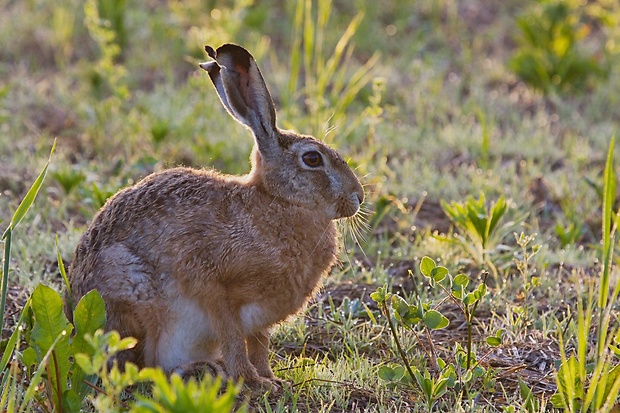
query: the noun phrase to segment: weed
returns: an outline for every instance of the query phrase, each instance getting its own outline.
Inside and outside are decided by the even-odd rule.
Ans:
[[[332,13],[332,0],[320,1],[304,0],[297,2],[293,22],[294,33],[290,53],[290,75],[287,89],[283,95],[283,107],[289,110],[297,107],[296,103],[300,101],[310,120],[310,132],[316,136],[323,136],[328,142],[333,129],[325,126],[327,119],[336,127],[344,125],[345,112],[354,100],[358,92],[372,80],[372,70],[379,59],[379,52],[375,53],[366,63],[356,70],[352,71],[353,36],[363,20],[363,13],[356,14],[338,41],[331,54],[326,54],[324,40],[328,28],[327,24]],[[343,135],[347,136],[347,131],[343,131]],[[316,16],[312,10],[316,9]],[[301,83],[301,92],[298,91]]]
[[[75,191],[85,181],[86,177],[85,173],[78,168],[64,165],[54,169],[50,174],[52,178],[63,190],[65,195],[69,195]]]
[[[587,90],[595,80],[605,79],[610,71],[595,53],[584,52],[583,41],[592,29],[589,23],[584,23],[583,16],[587,12],[585,3],[574,1],[551,0],[538,3],[526,14],[517,20],[520,33],[517,39],[519,48],[509,64],[510,68],[527,83],[545,93]],[[604,52],[604,49],[597,52]]]
[[[441,201],[441,207],[454,225],[462,234],[456,234],[452,237],[448,236],[437,236],[440,240],[448,242],[455,241],[467,250],[477,265],[487,265],[492,271],[495,280],[499,282],[499,276],[496,267],[493,263],[491,256],[499,252],[499,244],[518,224],[523,217],[515,222],[502,223],[502,219],[509,208],[503,196],[489,206],[486,205],[485,197],[482,192],[477,200],[472,197],[461,203],[456,201],[451,202]]]
[[[559,335],[562,362],[556,374],[557,392],[551,399],[555,408],[563,408],[567,411],[592,412],[610,412],[614,410],[620,393],[620,366],[616,360],[620,353],[617,346],[620,342],[620,326],[617,321],[611,326],[612,306],[620,291],[620,284],[610,291],[609,285],[615,242],[615,232],[620,212],[614,213],[612,208],[616,193],[616,179],[613,167],[614,139],[612,138],[609,146],[604,175],[602,211],[602,223],[603,245],[600,275],[597,296],[590,289],[586,303],[578,299],[577,306],[577,340],[575,354],[567,355],[569,344],[564,342],[563,334]],[[594,350],[589,340],[590,330],[596,328],[597,338]],[[589,359],[590,354],[594,354],[594,360]]]
[[[127,0],[97,0],[97,6],[98,14],[104,25],[114,34],[112,42],[116,44],[120,50],[119,51],[117,57],[121,58],[127,47],[128,41],[128,35],[126,23],[127,5]]]
[[[448,389],[452,389],[458,394],[465,395],[469,400],[479,393],[472,387],[477,380],[487,376],[489,372],[480,365],[481,360],[476,357],[473,342],[473,325],[476,309],[487,292],[485,280],[472,290],[468,288],[470,280],[466,274],[450,275],[447,267],[439,266],[429,257],[423,257],[420,263],[420,271],[427,279],[431,287],[436,287],[445,293],[445,299],[435,306],[423,302],[419,296],[412,297],[415,304],[408,303],[403,297],[387,292],[387,286],[381,287],[370,296],[378,304],[386,318],[402,363],[401,365],[383,365],[379,370],[379,376],[392,385],[417,385],[417,389],[424,397],[428,411],[432,411],[433,407]],[[448,362],[437,356],[429,331],[443,329],[449,325],[449,321],[437,308],[447,299],[456,304],[463,315],[467,326],[467,335],[464,349],[460,343],[455,344],[452,355],[453,361]],[[423,371],[411,365],[409,357],[401,346],[397,324],[414,333],[432,365]],[[501,345],[503,330],[498,330],[496,334],[486,339],[488,345],[495,347]],[[426,347],[417,334],[425,334],[428,338]],[[432,368],[436,373],[431,373]]]
[[[94,93],[101,99],[108,96],[110,94],[117,99],[115,101],[126,99],[129,95],[129,91],[124,82],[126,74],[126,69],[123,65],[117,64],[116,59],[122,54],[122,49],[119,44],[115,30],[105,23],[107,20],[101,18],[99,5],[96,0],[87,0],[84,4],[85,19],[84,22],[91,36],[98,46],[100,52],[100,56],[96,63],[94,64],[90,73],[90,80]],[[122,10],[113,12],[114,8],[106,6],[104,8],[107,12],[122,15]],[[101,4],[112,4],[115,0],[106,0]],[[124,3],[124,0],[119,0],[119,3]],[[121,19],[115,24],[120,24]]]

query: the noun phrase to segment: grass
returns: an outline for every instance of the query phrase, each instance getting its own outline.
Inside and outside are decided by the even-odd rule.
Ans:
[[[593,310],[596,318],[608,307],[610,328],[617,324],[618,304],[592,298],[601,274],[612,291],[618,283],[617,254],[603,260],[603,238],[606,251],[617,242],[610,234],[618,204],[616,192],[605,192],[611,167],[605,175],[609,142],[619,129],[620,64],[610,64],[607,76],[581,93],[544,95],[521,81],[507,65],[519,44],[517,18],[537,1],[496,0],[416,2],[401,0],[331,2],[328,15],[313,2],[238,1],[121,3],[112,25],[100,24],[93,14],[112,13],[92,6],[115,3],[76,0],[0,2],[0,227],[7,228],[18,205],[45,164],[54,138],[58,144],[37,200],[12,234],[9,280],[2,339],[9,338],[26,298],[41,281],[61,292],[64,286],[58,268],[56,237],[64,264],[70,263],[76,243],[106,196],[156,170],[180,164],[216,169],[235,174],[247,171],[251,140],[242,126],[229,121],[198,63],[206,59],[201,47],[234,40],[256,55],[285,127],[324,136],[353,164],[366,187],[372,229],[359,244],[346,236],[340,264],[325,281],[325,288],[301,316],[280,325],[274,331],[272,364],[277,375],[291,383],[281,396],[247,396],[247,403],[256,411],[427,411],[420,393],[411,385],[393,386],[379,378],[379,367],[400,362],[391,332],[370,294],[384,284],[405,298],[438,304],[442,295],[430,288],[419,270],[421,258],[428,255],[455,274],[464,272],[479,285],[489,259],[497,274],[476,311],[473,339],[478,357],[491,351],[483,339],[504,328],[503,342],[481,362],[493,375],[476,381],[477,398],[467,398],[452,390],[438,400],[432,411],[536,411],[520,390],[519,378],[531,389],[541,411],[551,411],[558,367],[579,346],[581,361],[603,351],[596,348],[596,322],[587,336],[578,317]],[[476,261],[469,251],[475,248],[441,208],[482,194],[490,205],[505,198],[507,208],[501,220],[515,232],[493,240],[493,252]],[[432,367],[419,347],[432,341],[441,357],[452,358],[455,343],[465,340],[467,329],[457,309],[444,302],[439,307],[451,325],[421,340],[401,329],[399,339],[412,364],[421,370]],[[617,31],[592,24],[591,42],[620,42]],[[352,96],[334,93],[356,75],[368,81]],[[353,33],[344,34],[358,12],[362,17]],[[314,27],[314,39],[294,49],[303,34],[309,35]],[[619,20],[617,6],[594,2],[616,13],[609,16]],[[335,49],[342,54],[335,68],[329,59]],[[16,395],[29,384],[14,382]],[[330,71],[321,72],[319,62],[326,64]]]

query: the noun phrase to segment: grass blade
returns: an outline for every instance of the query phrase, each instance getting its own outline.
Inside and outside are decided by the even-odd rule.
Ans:
[[[288,95],[289,100],[288,104],[291,105],[297,89],[301,62],[301,55],[300,51],[302,42],[302,27],[303,21],[304,5],[302,1],[299,1],[295,10],[294,23],[294,32],[292,45],[291,49],[289,82],[288,87]]]
[[[609,277],[610,275],[611,261],[613,253],[611,239],[612,237],[611,230],[612,210],[616,192],[616,180],[613,168],[614,138],[613,136],[610,142],[604,174],[604,178],[602,222],[603,246],[604,255],[603,266],[603,271],[599,288],[599,295],[598,306],[601,311],[605,308],[608,300]]]
[[[6,301],[8,290],[8,279],[10,263],[10,256],[12,236],[12,231],[10,227],[5,231],[4,238],[5,242],[4,249],[4,259],[3,264],[2,285],[1,291],[0,310],[0,326],[4,326],[4,316]]]
[[[48,160],[40,174],[32,185],[24,198],[21,202],[13,216],[10,224],[2,235],[2,239],[5,240],[4,255],[3,270],[1,290],[0,311],[0,325],[4,324],[4,315],[6,300],[8,289],[8,279],[10,259],[11,244],[12,232],[21,221],[33,203],[39,191],[48,169],[51,159],[56,147],[56,139],[54,142]]]
[[[20,223],[33,203],[39,191],[47,172],[51,159],[56,147],[56,141],[55,139],[50,153],[49,158],[40,174],[32,185],[24,198],[19,205],[12,218],[9,226],[3,235],[3,240],[9,231],[10,230],[14,230],[16,226]]]
[[[72,295],[71,286],[69,281],[61,254],[58,242],[58,235],[56,235],[56,239],[57,259],[59,271],[61,275],[67,289],[67,294],[66,299],[68,302],[69,307],[73,310],[74,306],[72,300]]]

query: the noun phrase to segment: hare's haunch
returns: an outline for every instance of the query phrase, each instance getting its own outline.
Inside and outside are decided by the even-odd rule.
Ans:
[[[175,168],[152,174],[133,186],[122,190],[108,200],[78,243],[69,273],[74,303],[91,289],[97,289],[105,301],[107,313],[106,328],[138,339],[138,347],[119,356],[122,361],[132,361],[142,366],[160,366],[169,372],[200,362],[221,360],[226,374],[234,378],[242,377],[249,383],[267,384],[276,380],[269,365],[268,348],[270,327],[300,310],[319,286],[321,278],[334,264],[338,250],[338,235],[333,220],[356,214],[364,197],[362,186],[339,153],[313,138],[277,129],[273,102],[254,58],[241,46],[226,44],[215,50],[206,46],[207,53],[215,60],[200,65],[209,75],[224,106],[233,117],[251,129],[255,140],[250,174],[243,176],[224,175],[213,171]]]

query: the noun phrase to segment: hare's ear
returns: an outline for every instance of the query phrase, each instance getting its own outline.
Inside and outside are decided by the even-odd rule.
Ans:
[[[251,54],[241,46],[230,44],[226,44],[215,50],[209,46],[205,47],[206,52],[214,61],[200,64],[201,68],[207,71],[223,104],[231,115],[241,123],[249,127],[256,137],[259,148],[263,151],[268,151],[273,144],[277,142],[276,133],[275,108],[269,92],[255,60]]]

